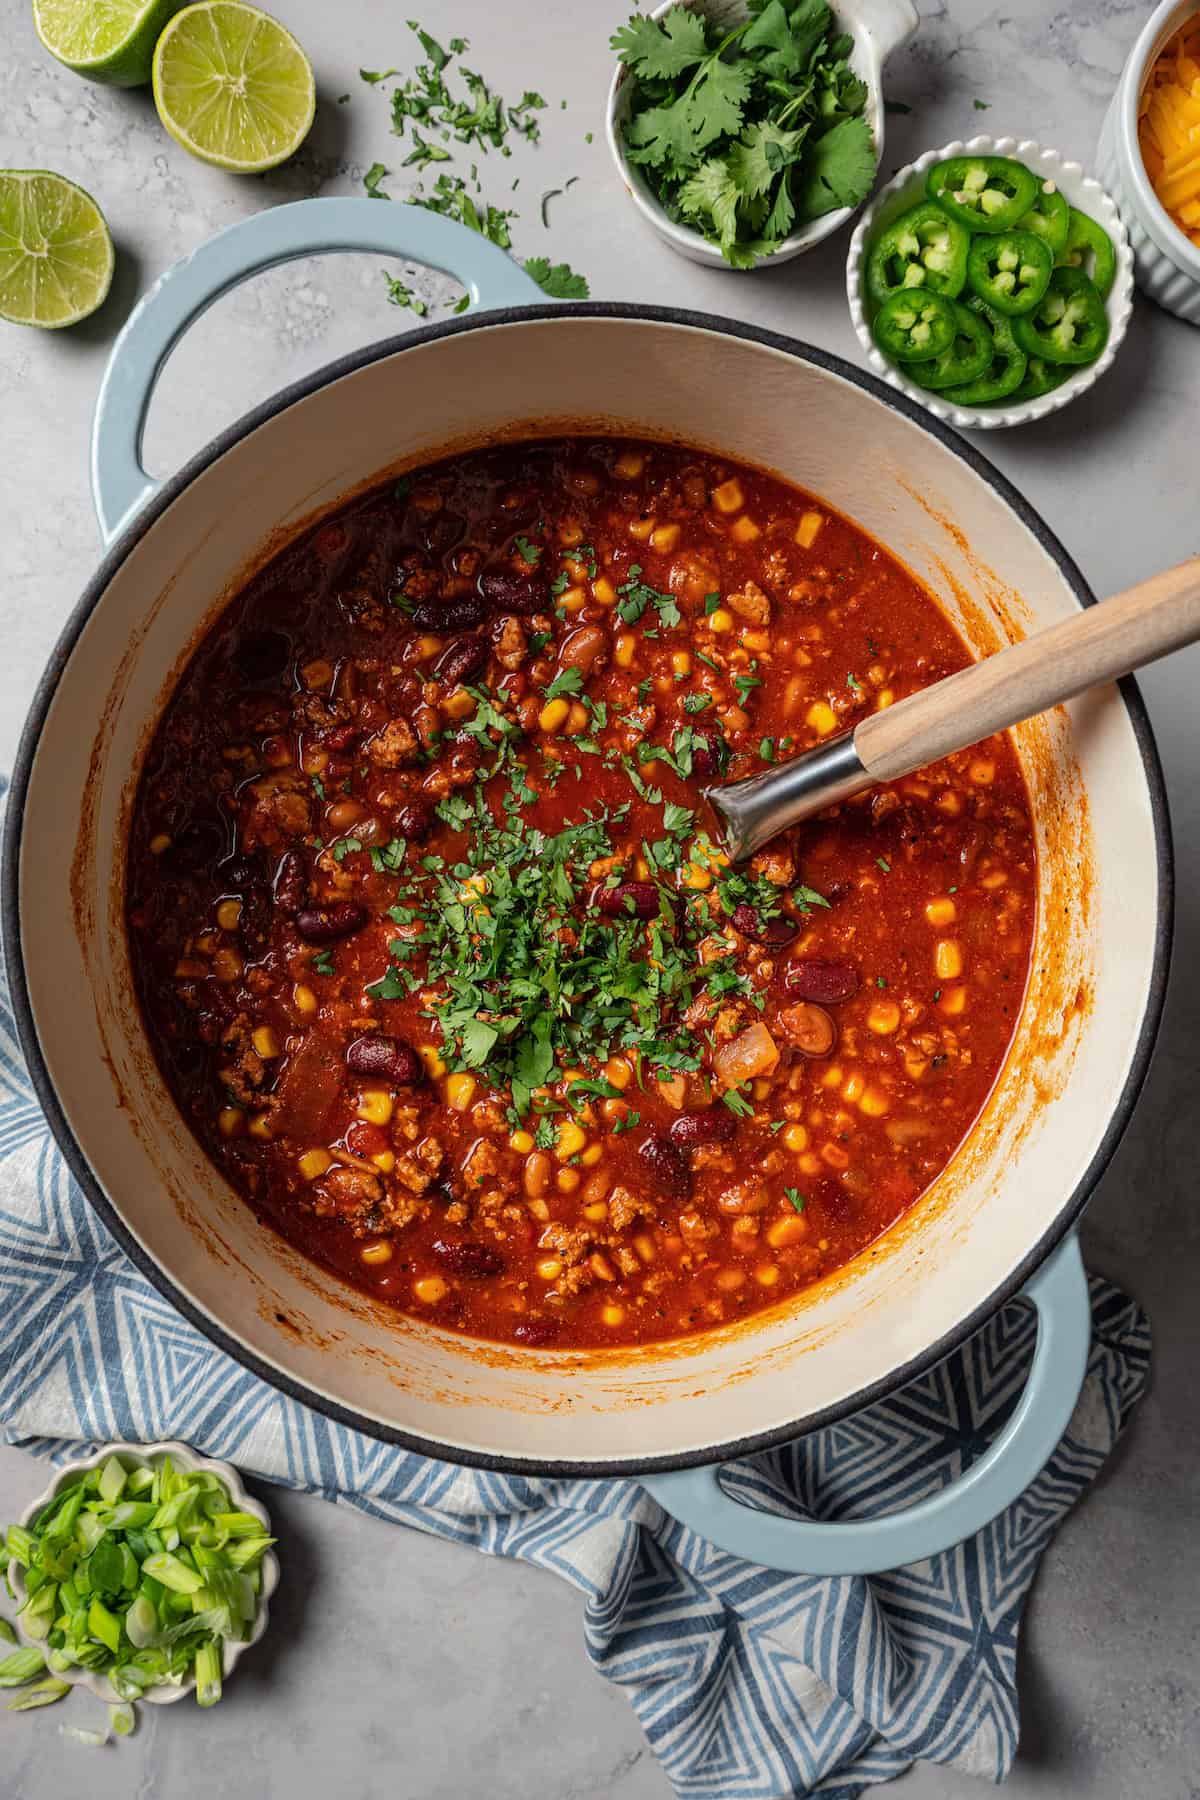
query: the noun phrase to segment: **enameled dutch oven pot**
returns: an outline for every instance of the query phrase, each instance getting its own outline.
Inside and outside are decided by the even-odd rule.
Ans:
[[[418,208],[320,199],[276,209],[233,227],[169,273],[134,313],[115,348],[97,409],[92,477],[108,554],[64,631],[33,705],[20,751],[7,825],[5,926],[22,1042],[43,1106],[75,1174],[122,1245],[167,1297],[219,1345],[279,1388],[368,1434],[445,1458],[533,1474],[638,1474],[666,1508],[725,1547],[762,1563],[825,1574],[896,1566],[957,1542],[1011,1502],[1044,1463],[1065,1425],[1081,1383],[1089,1337],[1087,1291],[1072,1227],[1125,1127],[1145,1072],[1161,1006],[1170,935],[1171,861],[1162,781],[1150,732],[1133,684],[1094,694],[1014,732],[1034,802],[1041,878],[1033,971],[1012,1051],[982,1117],[941,1178],[905,1219],[837,1276],[772,1312],[689,1341],[622,1353],[528,1351],[489,1346],[378,1310],[284,1246],[222,1181],[177,1114],[148,1049],[134,1000],[122,922],[123,837],[140,757],[166,690],[217,607],[292,533],[359,487],[457,448],[536,434],[585,430],[677,439],[767,467],[823,497],[886,545],[932,588],[973,650],[983,654],[1092,600],[1078,569],[1033,511],[977,453],[901,396],[837,358],[743,324],[674,310],[611,305],[545,306],[521,269],[482,238]],[[377,250],[450,270],[488,310],[417,330],[345,359],[251,413],[160,489],[140,469],[140,432],[157,369],[188,322],[229,286],[271,263],[332,249]],[[743,1509],[716,1482],[720,1463],[839,1418],[933,1364],[1022,1288],[1039,1309],[1039,1346],[1022,1400],[1001,1438],[944,1494],[881,1520],[825,1524],[788,1521]]]

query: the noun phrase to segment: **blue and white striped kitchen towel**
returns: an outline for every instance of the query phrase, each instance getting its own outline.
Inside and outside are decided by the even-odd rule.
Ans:
[[[246,1470],[492,1554],[518,1557],[556,1572],[584,1593],[586,1645],[599,1672],[624,1687],[669,1778],[685,1800],[850,1800],[926,1758],[999,1782],[1009,1770],[1019,1736],[1015,1668],[1021,1612],[1041,1554],[1060,1520],[1096,1475],[1146,1385],[1150,1348],[1147,1319],[1123,1293],[1093,1277],[1094,1337],[1087,1382],[1069,1431],[1048,1467],[1016,1506],[970,1543],[882,1578],[827,1580],[785,1576],[731,1559],[667,1518],[634,1481],[533,1481],[470,1471],[407,1454],[332,1424],[245,1372],[179,1316],[133,1266],[93,1213],[67,1170],[36,1103],[15,1041],[6,983],[0,970],[0,1436],[44,1455],[65,1458],[83,1441],[183,1439]],[[1018,1396],[1035,1331],[1029,1309],[1013,1306],[949,1360],[893,1398],[795,1445],[735,1466],[738,1487],[777,1511],[883,1510],[938,1489],[994,1434]]]

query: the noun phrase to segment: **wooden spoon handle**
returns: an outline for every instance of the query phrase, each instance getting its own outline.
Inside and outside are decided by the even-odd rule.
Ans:
[[[856,752],[874,781],[895,780],[1074,696],[1200,639],[1200,557],[1196,557],[1083,611],[906,698],[860,723],[853,734]]]

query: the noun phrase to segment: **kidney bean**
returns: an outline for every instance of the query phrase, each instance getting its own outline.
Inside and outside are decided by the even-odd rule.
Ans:
[[[796,922],[784,917],[768,920],[762,920],[752,906],[743,901],[734,910],[731,921],[735,929],[744,936],[769,948],[781,948],[792,940],[798,933],[799,928]]]
[[[479,576],[479,587],[483,598],[493,610],[526,614],[549,610],[549,590],[545,579],[539,576],[519,575],[499,570],[490,570]]]
[[[298,933],[306,942],[320,944],[333,942],[357,932],[366,924],[368,917],[367,909],[358,903],[345,901],[303,908],[297,913],[295,922]]]
[[[437,632],[457,632],[471,630],[481,625],[487,617],[487,604],[479,595],[464,594],[443,598],[435,597],[418,601],[413,607],[411,616],[413,624],[422,630]]]
[[[658,916],[660,909],[660,895],[654,883],[647,881],[631,881],[612,889],[600,888],[592,890],[592,903],[605,917],[634,917],[648,919]]]
[[[435,1240],[431,1246],[433,1253],[450,1272],[468,1280],[479,1280],[499,1275],[504,1269],[504,1258],[494,1249],[474,1241],[457,1241]]]
[[[364,1077],[383,1079],[397,1086],[411,1085],[422,1078],[423,1066],[418,1055],[409,1045],[394,1037],[370,1033],[351,1042],[345,1052],[345,1063],[350,1071]]]
[[[690,1191],[691,1177],[689,1167],[680,1148],[670,1138],[658,1133],[651,1133],[638,1145],[638,1154],[652,1175],[661,1183],[667,1194],[674,1198],[685,1198]]]
[[[289,850],[282,857],[278,865],[274,880],[274,900],[278,909],[286,914],[296,914],[304,907],[308,897],[309,876],[305,859],[298,850]]]
[[[859,973],[853,964],[843,960],[829,959],[802,958],[790,961],[784,972],[784,984],[787,991],[803,999],[827,1005],[842,1002],[852,997],[858,990],[860,983]]]
[[[456,685],[470,680],[486,667],[490,653],[490,646],[482,636],[468,635],[456,639],[446,646],[434,664],[433,671],[435,678],[448,686]]]
[[[517,1340],[532,1347],[537,1347],[551,1343],[559,1335],[560,1327],[557,1321],[546,1319],[531,1319],[520,1322],[513,1327],[512,1335]]]
[[[435,809],[433,803],[424,796],[418,795],[406,801],[398,810],[395,816],[395,823],[398,834],[407,840],[422,841],[431,833],[435,820]]]
[[[736,1118],[726,1106],[719,1105],[679,1114],[673,1121],[670,1128],[670,1138],[681,1148],[690,1149],[709,1144],[726,1142],[734,1136],[736,1129]]]
[[[693,741],[692,769],[694,775],[704,780],[716,779],[727,759],[724,738],[719,734],[710,732],[701,736],[696,736]]]
[[[243,854],[236,854],[225,859],[218,867],[217,872],[220,878],[231,890],[243,891],[261,878],[262,870],[256,859],[251,856]]]
[[[559,662],[562,667],[575,667],[587,674],[606,647],[607,636],[604,630],[595,625],[584,625],[573,631],[563,644],[559,653]]]

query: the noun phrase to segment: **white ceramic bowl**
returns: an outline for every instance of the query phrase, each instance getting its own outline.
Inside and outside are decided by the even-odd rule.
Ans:
[[[1129,232],[1138,286],[1160,305],[1192,324],[1200,325],[1200,249],[1179,230],[1155,196],[1141,158],[1137,130],[1139,100],[1150,69],[1165,44],[1188,19],[1200,13],[1199,0],[1163,0],[1146,23],[1129,55],[1102,128],[1097,153],[1099,173],[1116,199]]]
[[[920,21],[913,0],[832,0],[836,23],[855,38],[849,64],[868,89],[865,113],[875,142],[877,167],[882,166],[885,118],[882,89],[882,70],[887,57],[914,33]],[[643,173],[627,156],[622,129],[628,116],[632,79],[626,65],[618,63],[609,90],[606,125],[607,139],[617,170],[635,207],[665,242],[688,259],[711,267],[730,268],[719,248],[697,231],[668,219]],[[769,257],[762,258],[755,266],[774,265],[801,255],[844,226],[855,209],[846,207],[826,214],[789,235]],[[738,23],[747,15],[745,0],[686,0],[687,4],[728,27]],[[663,0],[649,16],[658,19],[679,0]]]
[[[27,1506],[18,1522],[27,1529],[42,1510],[76,1476],[99,1468],[114,1453],[129,1466],[153,1466],[168,1454],[177,1467],[189,1472],[201,1471],[218,1476],[226,1485],[236,1510],[248,1512],[261,1520],[265,1531],[270,1534],[270,1519],[264,1508],[247,1493],[237,1471],[227,1462],[205,1458],[181,1442],[173,1441],[152,1444],[110,1443],[84,1457],[60,1466],[44,1491]],[[261,1562],[261,1592],[250,1636],[244,1641],[224,1641],[222,1648],[223,1678],[228,1679],[242,1653],[261,1638],[268,1623],[269,1601],[279,1581],[279,1562],[273,1550],[266,1551]],[[54,1671],[62,1681],[87,1688],[108,1705],[120,1700],[105,1674],[84,1669]],[[148,1704],[171,1704],[194,1692],[195,1680],[191,1677],[179,1684],[162,1683],[145,1691],[141,1698]],[[9,1573],[19,1603],[26,1597],[23,1570],[11,1563]]]
[[[871,368],[889,383],[937,417],[960,428],[993,429],[1030,423],[1064,407],[1093,385],[1112,363],[1125,335],[1132,307],[1133,261],[1128,238],[1113,200],[1097,180],[1085,175],[1080,165],[1032,141],[978,135],[966,142],[956,141],[926,153],[900,171],[877,195],[856,226],[850,245],[847,266],[847,291],[853,325]],[[1018,405],[963,407],[913,383],[877,348],[868,323],[863,276],[869,245],[894,219],[924,198],[926,173],[937,161],[964,154],[986,154],[1012,157],[1026,165],[1043,180],[1053,181],[1071,205],[1093,217],[1111,237],[1116,255],[1116,274],[1106,302],[1110,329],[1108,343],[1097,361],[1078,369],[1052,392]]]

